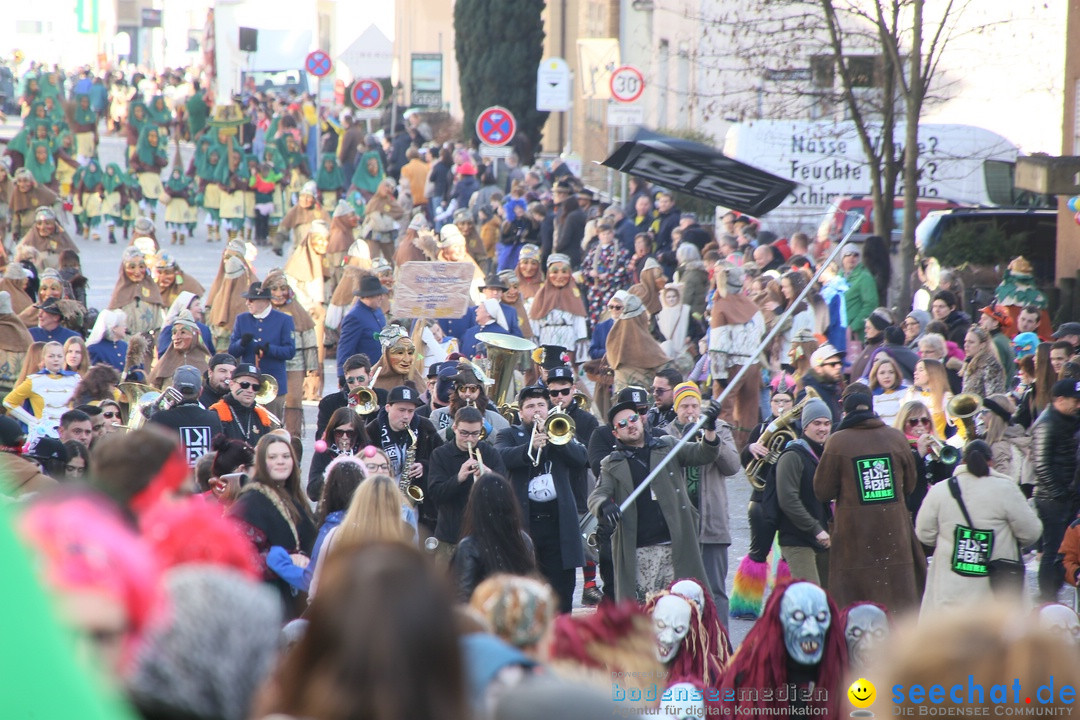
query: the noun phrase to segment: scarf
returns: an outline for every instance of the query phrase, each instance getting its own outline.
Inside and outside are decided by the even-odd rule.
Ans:
[[[340,191],[344,189],[345,181],[341,167],[338,165],[337,160],[333,155],[328,155],[323,158],[316,176],[316,184],[319,190],[325,190]],[[331,169],[326,168],[327,163],[331,163]]]
[[[726,325],[742,325],[750,321],[759,310],[758,306],[750,299],[739,293],[728,292],[728,294],[722,297],[716,292],[713,297],[713,305],[710,318],[710,327],[714,328]]]
[[[384,349],[382,356],[372,371],[373,374],[377,368],[382,368],[373,387],[389,391],[395,387],[403,385],[410,386],[418,392],[427,385],[421,370],[423,364],[419,354],[415,356],[412,371],[409,376],[402,375],[393,369],[388,354],[388,349]]]
[[[40,184],[47,185],[52,182],[54,176],[56,171],[56,166],[52,156],[52,152],[47,142],[42,141],[36,141],[32,143],[28,154],[24,156],[24,167],[30,171],[35,181]],[[46,151],[46,159],[42,161],[37,160],[37,150],[43,147]]]
[[[97,116],[94,110],[90,107],[89,96],[80,94],[77,98],[77,104],[73,113],[73,119],[75,123],[81,126],[96,126],[97,120]],[[82,106],[84,98],[86,101],[86,107]]]
[[[78,253],[78,248],[70,238],[62,227],[58,219],[52,236],[44,237],[39,234],[36,226],[32,227],[21,240],[20,245],[33,247],[42,253],[54,253],[58,255],[68,250]]]
[[[354,242],[353,233],[353,228],[347,225],[344,217],[337,217],[331,219],[330,226],[330,232],[328,237],[327,254],[346,253]],[[396,264],[400,264],[395,260]]]
[[[191,348],[185,352],[180,351],[170,344],[166,351],[153,366],[149,379],[150,384],[164,388],[170,381],[176,369],[184,365],[190,365],[196,368],[201,373],[208,371],[209,353],[203,343],[201,333],[196,330]]]
[[[385,172],[379,154],[372,150],[364,153],[361,157],[351,180],[351,184],[364,193],[373,194],[378,190],[379,185],[385,176]],[[373,158],[377,164],[377,169],[374,175],[370,174],[367,168],[368,163]]]
[[[544,320],[552,310],[563,310],[574,316],[586,317],[587,313],[582,298],[581,291],[572,276],[567,285],[561,288],[557,288],[545,279],[544,283],[534,297],[532,306],[529,313],[530,318],[536,320]]]
[[[295,297],[290,286],[289,296],[285,303],[279,306],[272,303],[270,308],[290,315],[294,321],[294,333],[299,334],[315,329],[315,323],[308,311],[295,301]],[[267,276],[264,281],[264,286],[269,287],[280,279],[284,280],[282,271],[274,268]],[[297,354],[301,352],[300,344],[297,344]]]
[[[160,129],[152,123],[146,123],[141,130],[136,151],[136,155],[141,164],[147,167],[154,167],[157,160],[166,158],[166,152],[162,140],[162,134]],[[148,139],[150,132],[155,132],[158,137],[158,143],[156,147],[152,146]]]
[[[630,319],[621,318],[614,322],[606,342],[606,355],[609,366],[613,369],[628,367],[647,369],[657,368],[667,363],[670,359],[649,332],[649,316],[643,313]]]
[[[543,270],[538,270],[536,275],[532,278],[527,278],[523,275],[519,264],[514,271],[519,281],[519,287],[521,296],[523,300],[528,300],[535,297],[545,281]]]
[[[868,420],[873,419],[878,417],[876,413],[872,410],[865,410],[852,412],[845,415],[838,426],[836,427],[836,431],[852,428]]]
[[[59,197],[50,189],[41,184],[36,184],[25,193],[15,187],[10,197],[9,208],[12,213],[17,213],[38,208],[42,206],[53,206],[59,202]]]
[[[386,454],[390,463],[393,477],[401,477],[402,467],[411,439],[408,432],[391,430],[386,410],[381,408],[378,413],[377,420],[380,431],[380,446]],[[418,424],[418,416],[414,416],[410,426],[419,441]]]
[[[101,169],[100,165],[96,159],[92,159],[84,169],[81,179],[81,187],[83,191],[93,192],[103,185],[104,174]]]

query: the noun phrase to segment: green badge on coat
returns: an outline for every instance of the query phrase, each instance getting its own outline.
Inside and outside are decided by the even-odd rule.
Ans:
[[[983,530],[975,529],[962,525],[957,525],[954,534],[954,549],[951,566],[953,571],[960,575],[970,577],[988,577],[988,564],[993,550],[994,534],[993,530]]]
[[[896,497],[895,479],[893,472],[891,457],[887,455],[856,458],[854,459],[856,476],[858,482],[861,502],[865,504],[894,501]]]

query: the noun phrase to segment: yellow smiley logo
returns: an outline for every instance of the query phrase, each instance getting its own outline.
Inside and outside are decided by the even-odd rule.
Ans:
[[[876,690],[873,684],[864,678],[858,678],[848,689],[848,698],[852,705],[857,708],[867,708],[872,705],[876,697]]]

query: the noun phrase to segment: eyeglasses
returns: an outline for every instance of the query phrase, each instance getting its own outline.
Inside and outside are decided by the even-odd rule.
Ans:
[[[616,422],[615,425],[619,428],[625,428],[629,425],[638,423],[640,421],[640,417],[638,414],[634,414],[626,418]]]
[[[906,320],[902,323],[902,327],[911,327],[920,325],[921,324],[914,320]]]
[[[924,425],[928,427],[931,425],[931,420],[927,417],[919,417],[917,418],[907,418],[906,424],[910,426]]]
[[[460,392],[464,391],[469,392],[477,392],[480,390],[480,386],[475,384],[469,384],[465,385],[458,385],[456,389]]]
[[[479,438],[483,434],[483,430],[471,431],[467,431],[455,430],[456,436],[463,438]]]
[[[562,389],[549,389],[549,393],[552,397],[556,397],[561,396],[570,395],[573,389],[572,387],[567,387]]]
[[[246,390],[258,387],[258,383],[255,383],[244,381],[234,383],[241,389]]]
[[[119,417],[120,413],[117,411],[107,411],[101,413],[104,418],[111,419]]]
[[[65,472],[72,474],[84,474],[86,469],[84,466],[65,465]]]
[[[655,396],[660,396],[672,391],[670,389],[662,388],[653,386],[652,391]]]
[[[370,472],[378,472],[389,473],[390,467],[388,463],[369,463],[365,462],[364,464],[366,469]]]
[[[354,377],[346,377],[346,383],[350,385],[363,384],[367,382],[367,376],[356,376]]]
[[[353,437],[356,434],[354,430],[347,428],[338,428],[333,431],[335,436]]]

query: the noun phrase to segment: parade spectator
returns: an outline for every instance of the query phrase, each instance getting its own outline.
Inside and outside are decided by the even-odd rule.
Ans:
[[[900,409],[908,388],[904,381],[904,376],[899,366],[893,358],[887,354],[881,352],[869,373],[869,386],[873,395],[875,413],[888,425],[892,425]]]
[[[964,342],[964,350],[966,357],[963,373],[963,381],[962,392],[976,394],[981,398],[1007,391],[1007,378],[1001,363],[997,357],[993,343],[987,331],[980,327],[972,326],[967,332]]]
[[[1068,525],[1073,521],[1076,498],[1074,480],[1077,464],[1077,414],[1080,409],[1080,383],[1074,380],[1058,380],[1051,390],[1051,401],[1033,425],[1031,452],[1035,475],[1034,502],[1043,527],[1042,544],[1045,549],[1040,560],[1038,575],[1039,596],[1042,602],[1055,602],[1063,580],[1061,566],[1057,563],[1054,548],[1059,547]]]
[[[842,362],[842,354],[829,344],[825,344],[813,351],[810,357],[810,370],[799,379],[805,389],[813,388],[821,399],[830,407],[834,426],[839,424],[841,416],[841,410],[840,399],[843,388]],[[798,400],[802,399],[803,394],[801,392]]]
[[[845,247],[842,257],[843,276],[849,288],[843,295],[847,314],[846,325],[851,331],[856,340],[863,342],[866,320],[880,303],[875,280],[865,265],[860,262],[860,250],[853,244]]]
[[[971,325],[971,318],[962,309],[957,295],[946,289],[937,292],[933,297],[930,307],[933,318],[946,324],[947,330],[946,339],[959,345],[963,344],[968,329]]]
[[[907,440],[902,433],[886,425],[873,413],[871,396],[856,392],[844,400],[844,418],[826,444],[814,477],[814,491],[818,499],[825,502],[835,501],[835,519],[831,533],[828,588],[840,606],[866,600],[877,602],[898,612],[913,609],[918,605],[925,579],[925,558],[915,539],[905,500],[914,490],[918,478]]]

